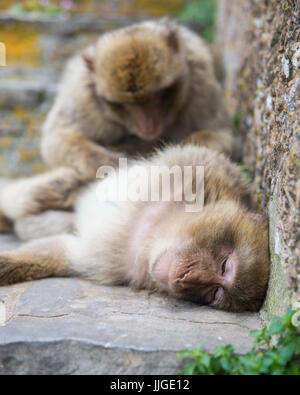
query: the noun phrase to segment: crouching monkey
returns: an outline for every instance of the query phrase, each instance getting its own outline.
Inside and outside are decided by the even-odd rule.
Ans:
[[[35,208],[36,212],[51,209],[68,209],[72,207],[82,187],[95,179],[97,168],[103,165],[117,166],[119,158],[125,156],[132,157],[138,154],[145,156],[155,148],[167,142],[172,143],[189,142],[220,151],[230,156],[234,151],[234,141],[231,128],[232,124],[226,108],[220,78],[220,63],[215,53],[199,36],[188,29],[168,19],[144,22],[103,34],[96,43],[87,48],[70,60],[67,66],[54,104],[43,127],[41,145],[42,157],[52,170],[43,177],[34,178],[20,184],[19,201],[26,189],[26,198],[23,203],[23,218]],[[4,206],[0,205],[0,230],[6,231],[10,227],[7,218],[20,217],[19,213],[13,213],[13,208],[9,201],[5,201]],[[30,238],[22,232],[18,235],[24,239]],[[37,182],[41,187],[41,192],[36,191]],[[33,193],[29,193],[33,182]]]

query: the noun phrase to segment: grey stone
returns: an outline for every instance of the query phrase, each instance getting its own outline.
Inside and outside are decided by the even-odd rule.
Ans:
[[[7,251],[16,248],[20,243],[20,242],[14,235],[6,234],[2,235],[0,235],[0,252]],[[1,186],[1,181],[0,183],[0,188]]]
[[[145,18],[135,17],[127,17],[123,16],[119,17],[93,17],[89,15],[75,15],[71,17],[61,16],[55,16],[27,14],[14,15],[2,13],[0,16],[0,25],[11,27],[19,23],[25,25],[27,24],[36,29],[54,34],[65,35],[77,34],[82,31],[94,31],[98,33],[107,31],[113,28],[126,26],[143,20]]]
[[[6,316],[0,327],[0,374],[175,374],[182,369],[183,360],[176,358],[176,352],[202,344],[206,350],[212,350],[216,345],[234,344],[237,353],[245,353],[252,347],[252,340],[248,331],[261,327],[261,323],[256,314],[233,314],[215,310],[158,294],[150,294],[146,291],[134,291],[126,287],[117,287],[99,286],[90,282],[77,279],[67,279],[57,278],[19,284],[8,287],[0,287],[0,297],[6,309]]]
[[[14,81],[4,80],[0,80],[0,100],[2,108],[9,109],[14,109],[20,107],[24,109],[34,109],[38,106],[42,104],[43,102],[52,100],[55,94],[56,88],[54,84],[49,84],[48,81],[26,81],[18,80]]]

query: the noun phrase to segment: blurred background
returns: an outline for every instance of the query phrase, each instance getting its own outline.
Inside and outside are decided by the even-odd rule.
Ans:
[[[201,34],[209,41],[214,41],[215,0],[51,0],[25,0],[21,1],[1,0],[0,7],[0,41],[6,45],[6,67],[0,67],[0,176],[14,177],[30,175],[44,170],[44,166],[40,158],[39,149],[39,140],[41,125],[51,105],[62,70],[68,58],[77,51],[95,40],[100,33],[145,19],[169,16],[177,18]]]

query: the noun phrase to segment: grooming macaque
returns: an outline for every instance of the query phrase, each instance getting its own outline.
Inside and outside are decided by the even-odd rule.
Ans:
[[[179,142],[192,133],[207,129],[211,131],[203,137],[200,132],[199,137],[200,144],[215,149],[215,147],[231,155],[233,147],[233,138],[231,132],[231,122],[225,107],[221,86],[216,75],[217,71],[212,52],[207,44],[193,32],[167,19],[155,22],[145,22],[102,35],[96,43],[71,60],[67,67],[57,98],[45,124],[42,139],[42,153],[45,160],[51,167],[70,166],[78,170],[81,176],[89,180],[94,180],[97,168],[102,165],[116,165],[119,155],[149,152],[157,141],[166,139],[170,142]]]
[[[119,180],[139,192],[148,191],[148,197],[161,188],[161,182],[154,184],[149,182],[149,174],[155,166],[171,169],[176,166],[183,170],[187,166],[204,166],[204,207],[196,212],[186,212],[186,204],[191,202],[184,197],[184,184],[171,183],[172,196],[183,196],[182,201],[174,199],[167,201],[148,201],[112,198],[99,199],[115,189],[116,177],[112,174],[88,187],[81,195],[76,204],[74,234],[68,233],[32,241],[15,250],[0,254],[0,286],[26,280],[31,280],[54,276],[76,276],[107,285],[129,285],[133,287],[167,292],[174,296],[221,309],[238,312],[246,310],[258,311],[265,296],[269,273],[268,236],[267,223],[262,214],[253,212],[250,187],[243,178],[238,168],[223,155],[213,150],[188,144],[184,147],[176,146],[158,152],[147,160],[133,161],[128,170],[129,175],[140,165],[145,170],[127,182],[123,169],[118,170]],[[40,214],[40,222],[46,227],[49,220],[45,215],[65,215],[57,211]],[[193,170],[191,183],[196,191],[199,181],[196,176],[197,172]]]
[[[67,67],[54,104],[43,127],[41,146],[43,160],[53,169],[44,177],[38,177],[43,195],[37,191],[35,179],[28,180],[19,191],[20,200],[26,188],[26,202],[22,216],[32,212],[34,206],[36,212],[49,209],[62,209],[71,208],[82,186],[95,179],[97,169],[103,165],[117,166],[119,157],[140,155],[145,156],[166,142],[173,143],[190,142],[223,152],[230,156],[235,148],[231,128],[232,123],[226,109],[220,80],[220,62],[212,49],[196,34],[185,27],[167,19],[157,21],[145,22],[101,35],[97,42],[84,50],[70,61]],[[10,201],[0,206],[6,216],[13,219],[21,216],[6,209]],[[30,197],[30,184],[34,185],[34,191]]]

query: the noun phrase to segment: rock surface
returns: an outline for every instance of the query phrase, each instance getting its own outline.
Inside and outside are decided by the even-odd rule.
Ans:
[[[252,0],[219,0],[218,40],[224,50],[224,63],[226,70],[226,94],[231,111],[240,120],[238,135],[243,141],[243,160],[252,174],[260,205],[270,218],[270,249],[272,266],[269,290],[262,313],[267,322],[275,315],[283,315],[293,301],[300,300],[300,170],[300,15],[300,1],[272,0],[268,1]]]
[[[216,345],[234,344],[238,353],[248,352],[252,345],[252,339],[249,335],[249,331],[260,327],[261,323],[256,314],[234,314],[218,311],[202,306],[143,291],[133,291],[126,287],[107,287],[76,279],[63,279],[57,278],[19,284],[8,287],[0,287],[0,365],[0,374],[177,374],[182,368],[183,361],[176,357],[176,352],[183,349],[192,348],[202,343],[207,350],[212,350]],[[0,236],[0,250],[12,248],[19,243],[10,236]]]

